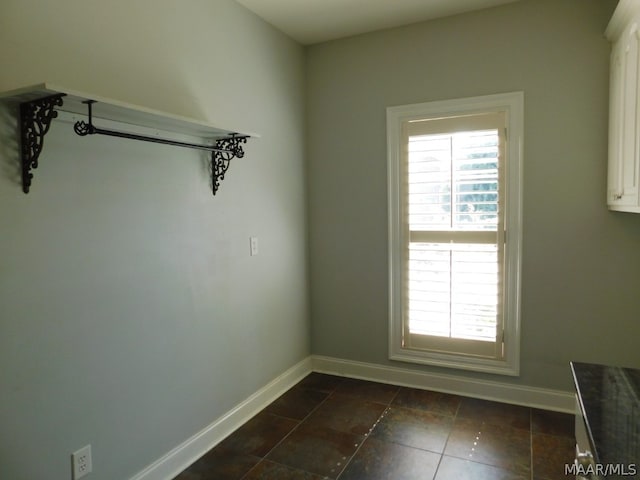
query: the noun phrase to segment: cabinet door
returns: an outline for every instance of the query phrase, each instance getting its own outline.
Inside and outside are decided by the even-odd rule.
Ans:
[[[622,140],[620,144],[621,152],[621,173],[622,187],[620,204],[637,206],[639,201],[638,192],[638,162],[639,158],[638,125],[638,68],[639,64],[638,57],[640,50],[638,44],[638,24],[634,22],[626,29],[622,38],[622,75],[623,79],[622,92],[622,116],[621,120]]]
[[[624,85],[623,64],[623,57],[624,43],[621,39],[613,44],[610,61],[609,128],[608,161],[607,202],[610,205],[621,205],[623,197],[623,176],[622,153],[622,128],[624,111],[623,102],[623,89]]]

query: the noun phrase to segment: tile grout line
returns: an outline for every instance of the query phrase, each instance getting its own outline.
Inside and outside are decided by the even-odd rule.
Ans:
[[[353,460],[364,444],[370,437],[371,434],[376,427],[388,411],[394,401],[398,395],[402,387],[398,386],[398,390],[396,392],[387,404],[385,409],[380,415],[373,425],[369,430],[369,432],[365,434],[363,439],[358,446],[347,462],[345,463],[344,467],[340,472],[336,478],[336,480],[339,480],[342,475],[346,470],[348,466]]]
[[[439,472],[439,469],[445,455],[446,448],[447,448],[450,437],[453,432],[458,415],[460,409],[462,404],[462,400],[461,398],[452,417],[453,419],[449,433],[448,432],[447,438],[444,444],[438,465],[434,474],[433,480],[436,479]]]
[[[439,471],[439,469],[442,463],[444,457],[444,453],[442,454],[441,454],[437,465],[433,475],[432,480],[434,480],[437,478]]]
[[[337,385],[327,396],[323,401],[318,404],[315,408],[311,410],[307,416],[301,421],[299,425],[294,428],[290,434],[294,431],[298,429],[302,424],[305,421],[317,410],[326,402],[332,397],[336,394],[337,389],[340,384]],[[314,472],[307,472],[314,475],[321,476],[325,479],[328,479],[329,477],[325,475],[318,474]],[[289,436],[288,434],[285,438]],[[302,470],[305,471],[307,470]]]
[[[267,459],[266,457],[278,446],[295,431],[318,409],[328,400],[335,395],[339,394],[337,391],[343,381],[340,383],[328,393],[327,397],[309,412],[292,430],[265,455],[262,459]],[[398,394],[401,388],[399,385],[398,389],[388,403],[386,408],[359,444],[354,452],[347,461],[336,477],[336,480],[343,474],[349,464],[363,445],[375,427],[380,421],[384,415],[391,406],[391,404]],[[361,399],[356,395],[342,394],[348,397]],[[308,472],[305,470],[297,469],[315,475],[319,475],[313,472]],[[362,400],[365,401],[370,401],[374,403],[378,403],[370,400]],[[239,480],[241,480],[246,477],[248,473]],[[307,389],[308,390],[320,391],[321,390]],[[297,468],[286,465],[285,466],[292,468]],[[325,479],[330,477],[324,476]]]
[[[322,393],[327,393],[327,396],[311,410],[309,412],[305,417],[299,420],[286,417],[268,412],[272,415],[282,418],[286,418],[295,420],[299,423],[293,428],[262,457],[259,457],[260,461],[255,465],[238,480],[244,480],[262,461],[267,460],[274,463],[285,466],[285,467],[308,473],[313,475],[317,475],[319,474],[285,464],[268,459],[267,459],[268,455],[274,451],[279,446],[294,432],[299,429],[303,422],[306,420],[335,393],[336,387],[330,392],[307,388],[300,388],[305,390],[309,390]],[[297,387],[295,386],[284,393],[286,393]],[[266,410],[267,406],[262,411]]]
[[[533,409],[529,407],[525,407],[528,409],[529,421],[529,445],[530,469],[529,480],[535,480],[533,476],[533,418],[532,420]],[[448,444],[450,435],[453,431],[453,427],[452,430],[449,434],[442,455],[442,457],[446,456],[464,461],[467,461],[475,464],[482,465],[507,471],[516,474],[513,470],[490,463],[475,460],[471,460],[454,455],[445,455],[446,448]],[[454,415],[454,424],[458,417],[462,403],[461,401]],[[523,430],[522,428],[510,427],[516,430]],[[465,420],[468,417],[460,417],[461,420]],[[498,425],[497,423],[495,424],[488,424],[491,425]]]
[[[334,478],[338,480],[343,477],[345,472],[376,428],[392,408],[404,408],[422,411],[422,409],[415,409],[394,404],[398,399],[404,387],[399,386],[388,401],[382,404],[385,408],[371,427],[368,432],[363,435],[361,440],[352,454],[348,457],[335,477],[324,475],[266,458],[292,434],[300,429],[301,425],[332,399],[340,395],[359,399],[366,402],[379,403],[362,397],[339,392],[340,384],[331,389],[304,388],[304,390],[314,391],[326,394],[326,396],[301,419],[291,419],[297,421],[293,428],[262,457],[257,457],[260,461],[239,479],[246,479],[257,467],[262,461],[266,460],[281,466],[320,477],[324,480]],[[465,418],[460,416],[463,402],[459,401],[452,415],[452,426],[448,433],[438,460],[433,476],[431,480],[435,480],[439,475],[446,449],[449,444],[456,420]],[[534,442],[534,426],[533,417],[534,409],[528,407],[529,425],[529,447],[530,467],[529,480],[535,479],[533,446]],[[496,468],[501,468],[491,463],[473,462]],[[273,413],[269,414],[283,418],[291,418]],[[547,434],[556,437],[562,437],[565,435],[555,434]],[[446,414],[436,411],[429,411],[444,415]]]
[[[530,430],[530,480],[534,480],[534,454],[533,450],[534,430],[533,414],[534,410],[532,407],[529,407],[530,415],[530,426],[529,424]]]

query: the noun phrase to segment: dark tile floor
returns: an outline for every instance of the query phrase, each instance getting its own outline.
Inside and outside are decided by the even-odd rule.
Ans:
[[[574,424],[572,415],[365,381],[312,373],[179,475],[174,480],[314,480],[329,479],[352,480],[550,480],[571,478],[564,475],[565,464],[572,463],[574,456]]]

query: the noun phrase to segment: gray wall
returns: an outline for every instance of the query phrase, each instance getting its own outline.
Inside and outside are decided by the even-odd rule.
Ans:
[[[313,46],[306,51],[233,2],[225,0],[107,2],[4,0],[0,9],[0,91],[46,81],[263,135],[249,143],[245,159],[234,164],[217,197],[212,198],[200,154],[153,145],[74,137],[68,124],[57,122],[47,138],[46,150],[29,196],[21,193],[12,158],[17,143],[2,127],[0,145],[0,478],[68,480],[70,452],[89,442],[93,447],[95,480],[127,479],[205,426],[310,353],[387,365],[387,249],[385,107],[394,105],[518,90],[526,94],[522,354],[522,376],[509,382],[570,390],[567,362],[572,359],[640,366],[637,350],[640,273],[640,216],[607,212],[605,205],[608,46],[602,34],[615,4],[613,0],[526,0],[499,8]],[[305,221],[304,123],[307,135],[311,284],[307,288]],[[260,255],[248,256],[248,237],[260,238]],[[311,291],[311,332],[306,296]],[[496,378],[459,372],[462,377]],[[401,365],[419,370],[442,371],[426,367]]]
[[[640,366],[638,343],[640,326],[640,215],[609,213],[605,205],[608,99],[608,44],[602,35],[616,2],[601,0],[524,0],[506,6],[311,46],[307,52],[308,156],[312,326],[312,351],[317,354],[388,366],[388,348],[386,135],[385,108],[389,106],[513,91],[525,92],[524,207],[522,278],[521,377],[509,378],[460,372],[396,363],[408,368],[564,390],[572,389],[568,361],[573,360]]]
[[[310,353],[307,289],[304,163],[304,50],[231,0],[53,1],[3,0],[0,10],[0,91],[45,81],[107,97],[201,119],[228,128],[260,133],[262,138],[248,141],[245,158],[234,162],[216,197],[212,197],[206,169],[199,152],[101,137],[84,139],[74,136],[70,124],[54,121],[30,194],[22,194],[12,154],[17,146],[13,132],[1,127],[0,194],[0,478],[15,480],[69,480],[71,452],[88,443],[92,444],[94,467],[91,480],[116,480],[129,478],[205,427]],[[249,236],[259,236],[260,255],[249,257]]]

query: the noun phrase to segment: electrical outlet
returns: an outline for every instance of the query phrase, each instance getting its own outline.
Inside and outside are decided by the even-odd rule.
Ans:
[[[87,445],[82,448],[78,450],[71,455],[72,459],[72,479],[77,480],[92,472],[91,445]]]
[[[258,255],[258,237],[250,237],[250,255],[253,256]]]

